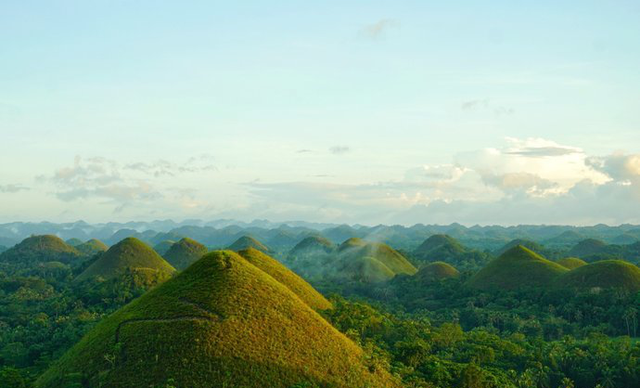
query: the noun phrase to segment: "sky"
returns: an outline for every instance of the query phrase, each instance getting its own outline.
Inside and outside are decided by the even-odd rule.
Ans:
[[[358,224],[555,224],[640,223],[640,2],[623,0],[510,2],[506,1],[208,1],[21,1],[0,4],[0,221],[97,222],[166,219],[296,220]]]

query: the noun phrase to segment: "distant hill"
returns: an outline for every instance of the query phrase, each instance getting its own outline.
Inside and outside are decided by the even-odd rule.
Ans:
[[[569,256],[580,257],[584,257],[600,253],[607,245],[606,243],[600,240],[590,238],[581,241],[574,246],[568,253]]]
[[[289,232],[284,231],[280,231],[269,238],[267,242],[270,247],[282,249],[289,249],[295,245],[300,240],[297,236]]]
[[[536,252],[540,254],[546,250],[543,245],[534,241],[526,239],[519,239],[521,238],[512,240],[506,244],[497,251],[496,250],[496,255],[501,255],[512,248],[519,245],[527,248],[532,251]]]
[[[243,250],[245,249],[252,248],[256,249],[265,253],[271,253],[272,251],[270,248],[260,242],[256,239],[250,236],[246,236],[246,235],[239,238],[229,246],[226,249],[238,252],[237,251]]]
[[[448,263],[440,262],[434,262],[428,264],[421,268],[419,270],[413,277],[418,280],[422,282],[436,282],[452,278],[456,278],[460,275],[459,271]]]
[[[557,236],[549,239],[545,240],[545,244],[554,245],[558,245],[562,246],[573,245],[580,241],[585,239],[584,235],[572,230],[568,230],[563,232]]]
[[[366,282],[379,282],[389,280],[399,274],[413,275],[417,270],[404,256],[386,244],[378,243],[366,242],[358,238],[351,238],[340,245],[336,254],[329,254],[328,260],[324,263],[325,269],[325,276],[348,281]]]
[[[175,387],[264,387],[267,381],[269,387],[280,388],[316,386],[341,388],[364,387],[378,388],[399,386],[382,367],[370,368],[365,362],[362,350],[330,325],[288,288],[234,252],[216,251],[206,255],[177,276],[147,293],[103,320],[36,381],[36,388],[67,387],[69,378],[80,380],[85,387],[110,386],[150,387],[164,386],[168,382]]]
[[[75,248],[83,254],[88,256],[92,256],[98,253],[108,251],[108,246],[101,241],[96,239],[92,239],[88,241],[77,245]]]
[[[311,236],[305,238],[295,245],[288,255],[293,256],[313,254],[317,252],[324,253],[329,253],[335,250],[336,246],[329,240],[323,237],[317,236]]]
[[[305,281],[278,261],[262,252],[252,248],[237,252],[244,258],[252,264],[268,274],[288,288],[302,299],[308,305],[314,309],[319,309],[321,310],[331,308],[331,303]]]
[[[565,288],[579,288],[583,289],[602,288],[619,288],[634,292],[640,291],[640,268],[630,263],[620,260],[603,260],[586,265],[573,270],[561,276],[556,282],[558,287]]]
[[[489,290],[490,289],[514,289],[526,287],[541,287],[550,285],[557,277],[568,271],[565,267],[545,259],[524,246],[518,245],[508,250],[488,264],[467,281],[467,285],[473,288]]]
[[[109,279],[118,276],[123,273],[128,269],[144,269],[144,272],[153,271],[170,275],[176,270],[151,248],[140,240],[131,237],[123,240],[111,247],[77,277],[76,280],[81,281],[95,277],[99,277],[103,279]]]
[[[341,225],[336,227],[325,229],[322,231],[322,235],[326,238],[335,243],[339,243],[354,237],[359,237],[360,235],[357,230],[350,226],[346,225]]]
[[[163,256],[172,266],[178,270],[183,270],[206,254],[208,250],[205,246],[196,241],[189,238],[184,238],[171,246],[170,248]]]
[[[176,243],[176,241],[170,240],[164,240],[153,246],[153,248],[156,252],[162,256],[170,249],[172,245]]]
[[[436,234],[429,237],[419,246],[412,252],[412,257],[419,267],[426,264],[440,261],[450,264],[457,268],[466,269],[477,269],[486,264],[492,257],[487,253],[472,249],[468,249],[457,240],[449,235],[441,234]]]
[[[56,236],[50,235],[40,235],[28,237],[18,244],[0,254],[0,261],[16,268],[27,268],[42,263],[55,261],[67,264],[73,264],[79,262],[83,256],[78,250],[64,242],[63,240]]]
[[[556,259],[556,263],[566,268],[571,270],[588,264],[584,261],[580,259],[572,257],[566,257],[568,258],[564,258],[557,260]]]
[[[72,246],[75,247],[84,243],[83,241],[77,238],[72,238],[65,241],[67,244]]]
[[[0,253],[1,253],[9,249],[8,247],[1,245],[0,246]]]

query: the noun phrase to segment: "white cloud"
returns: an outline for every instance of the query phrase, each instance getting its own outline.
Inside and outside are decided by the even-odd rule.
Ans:
[[[374,23],[366,26],[361,30],[366,36],[372,39],[379,39],[387,31],[391,28],[397,27],[399,24],[396,20],[390,19],[382,19]]]

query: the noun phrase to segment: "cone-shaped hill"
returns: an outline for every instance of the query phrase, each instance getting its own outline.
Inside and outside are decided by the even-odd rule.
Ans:
[[[196,241],[189,238],[184,238],[171,246],[170,248],[163,256],[170,264],[178,270],[183,270],[206,254],[208,250],[205,246]]]
[[[111,279],[131,270],[160,275],[162,277],[167,277],[174,273],[175,269],[160,256],[150,247],[141,241],[133,237],[129,237],[112,246],[79,275],[75,280],[80,281],[96,277],[104,279]]]
[[[75,247],[79,245],[83,244],[83,241],[77,238],[71,238],[64,241],[69,245]]]
[[[357,238],[351,238],[340,245],[338,254],[334,256],[334,260],[328,262],[330,276],[361,282],[378,282],[388,280],[399,274],[413,275],[418,271],[404,256],[386,244],[367,242]]]
[[[295,245],[293,249],[290,252],[290,256],[294,256],[312,254],[319,252],[322,253],[330,253],[336,249],[335,245],[329,240],[323,237],[317,236],[311,236],[305,238]]]
[[[271,276],[276,280],[286,286],[308,305],[314,309],[321,310],[331,308],[331,303],[326,299],[310,285],[305,281],[278,261],[262,252],[250,247],[249,249],[240,251],[239,254],[248,261]]]
[[[572,270],[588,264],[586,262],[580,259],[573,257],[566,257],[568,258],[563,258],[556,261],[556,263],[557,263],[566,268]]]
[[[444,255],[449,256],[462,253],[466,249],[454,238],[444,234],[437,234],[431,236],[424,241],[413,253],[418,257],[440,255]]]
[[[526,287],[536,287],[549,285],[559,276],[568,271],[568,269],[556,263],[547,260],[525,247],[519,245],[510,249],[497,258],[493,260],[468,280],[467,285],[473,288],[480,289],[514,289]]]
[[[426,265],[419,270],[413,277],[424,282],[436,282],[452,278],[457,278],[460,274],[458,270],[454,267],[447,263],[441,262],[434,262]]]
[[[88,256],[92,256],[98,253],[108,251],[108,246],[101,241],[96,239],[92,239],[84,243],[77,245],[75,248],[83,254]]]
[[[226,249],[238,252],[236,251],[245,250],[243,249],[253,248],[266,253],[271,253],[271,249],[256,239],[250,236],[246,236],[246,235],[239,238]]]
[[[153,246],[153,248],[156,252],[162,256],[163,256],[168,252],[172,245],[176,243],[176,241],[170,240],[164,240]]]
[[[617,288],[624,289],[635,292],[640,290],[640,268],[630,263],[620,260],[603,260],[579,267],[559,277],[556,282],[557,286],[561,288],[576,288],[581,289],[604,288]]]
[[[419,247],[414,250],[412,255],[419,266],[434,262],[445,262],[462,269],[476,269],[486,264],[490,257],[487,253],[465,247],[457,239],[445,234],[435,234],[426,239]]]
[[[569,252],[570,256],[580,257],[584,257],[596,254],[605,248],[607,244],[600,240],[590,238],[581,241],[572,248]]]
[[[367,244],[365,241],[360,238],[356,237],[353,237],[346,240],[338,246],[338,251],[342,252],[353,248],[363,247]]]
[[[67,264],[73,263],[84,256],[75,248],[69,245],[57,236],[51,235],[38,235],[29,237],[13,247],[0,254],[0,262],[3,262],[20,267],[24,267],[31,266],[36,264],[55,261]]]
[[[176,387],[265,387],[291,387],[298,384],[328,387],[394,387],[398,386],[384,370],[367,367],[364,362],[362,350],[329,324],[288,288],[234,252],[216,251],[206,255],[177,276],[142,296],[102,321],[36,381],[36,387],[47,388],[66,386],[65,377],[81,374],[82,386],[137,387],[161,386],[170,381]]]
[[[514,247],[519,245],[524,247],[534,252],[542,252],[545,250],[544,246],[534,241],[526,239],[518,238],[520,239],[515,239],[510,241],[500,248],[496,253],[497,255],[501,255]]]

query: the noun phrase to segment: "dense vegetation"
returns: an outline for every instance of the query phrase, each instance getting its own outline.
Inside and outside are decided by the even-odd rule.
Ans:
[[[208,256],[208,264],[192,265],[171,281],[173,268],[144,242],[125,237],[132,231],[118,233],[126,239],[105,252],[105,244],[85,238],[66,242],[54,236],[33,236],[0,254],[0,387],[30,387],[39,378],[39,386],[119,385],[125,381],[166,388],[198,385],[194,376],[201,372],[234,386],[254,386],[254,381],[279,381],[271,385],[287,387],[362,386],[366,380],[373,386],[392,386],[395,378],[407,387],[630,388],[640,387],[640,268],[620,258],[635,262],[634,244],[620,245],[599,242],[616,238],[568,230],[545,239],[513,238],[500,244],[475,242],[472,249],[451,236],[439,234],[400,251],[380,242],[360,238],[358,229],[342,227],[323,235],[276,229],[266,241],[278,241],[277,260],[250,246],[267,246],[254,238],[240,239],[247,249]],[[149,245],[169,241],[165,255],[174,247],[185,268],[208,248],[176,232],[144,236]],[[201,313],[204,305],[206,312],[241,317],[230,326],[182,320],[180,316]],[[246,364],[225,360],[225,354],[269,355]],[[146,320],[122,326],[123,346],[107,340],[124,320]],[[212,339],[235,344],[233,350],[222,345],[216,352],[200,345]],[[325,295],[333,294],[329,301],[282,264],[294,269]],[[356,344],[339,336],[313,309]],[[230,276],[216,270],[229,265],[234,269]],[[314,358],[311,369],[294,367]],[[91,276],[79,276],[90,268],[101,270]],[[210,370],[236,371],[224,376]],[[129,364],[131,354],[143,364]],[[348,366],[353,373],[336,372]],[[299,348],[312,349],[311,353],[301,353]],[[210,361],[197,363],[205,354]],[[79,249],[86,243],[95,249]],[[635,236],[633,227],[624,233]],[[317,337],[318,331],[332,338]],[[350,381],[335,376],[347,374]],[[340,244],[333,241],[348,235]],[[160,323],[145,322],[150,317]]]

